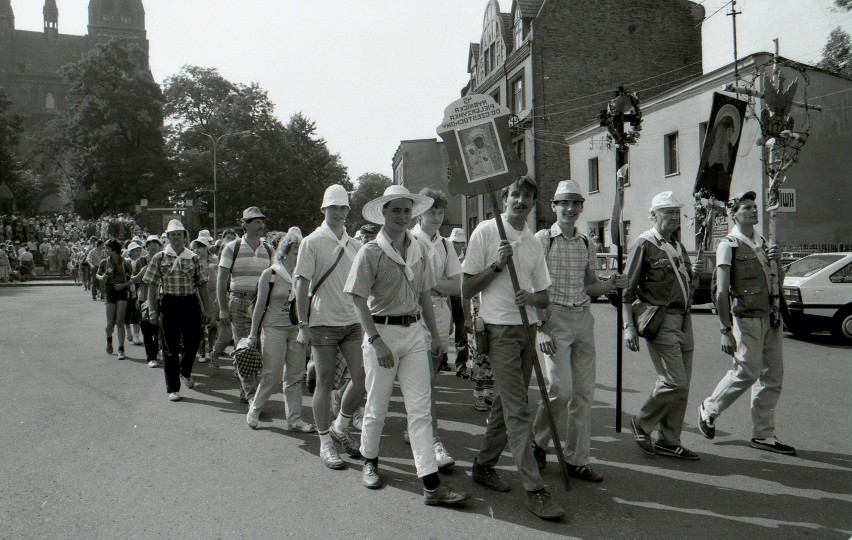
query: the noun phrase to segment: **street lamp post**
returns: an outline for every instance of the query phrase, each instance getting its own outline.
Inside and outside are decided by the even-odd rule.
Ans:
[[[243,136],[252,134],[250,130],[246,130],[238,132],[231,132],[223,134],[215,138],[207,132],[194,129],[195,132],[205,136],[211,140],[213,148],[213,236],[215,239],[218,235],[218,225],[217,186],[218,180],[217,176],[218,154],[219,143],[225,141],[228,137],[235,136]]]

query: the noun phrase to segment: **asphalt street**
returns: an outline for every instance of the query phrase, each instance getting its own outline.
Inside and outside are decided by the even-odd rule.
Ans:
[[[403,441],[404,409],[397,391],[385,429],[380,466],[387,487],[371,492],[360,484],[361,463],[348,459],[345,471],[330,471],[319,461],[317,437],[284,431],[282,395],[273,396],[257,431],[249,430],[230,369],[213,376],[207,365],[195,365],[196,388],[182,390],[183,402],[167,401],[162,370],[147,368],[142,347],[129,346],[126,362],[104,353],[104,308],[77,287],[0,287],[0,538],[513,538],[849,538],[852,534],[852,431],[849,390],[852,385],[852,349],[821,335],[804,342],[785,335],[785,385],[777,413],[778,438],[800,450],[798,456],[782,456],[749,448],[750,416],[747,394],[717,420],[717,439],[706,441],[696,427],[696,409],[730,365],[719,349],[718,322],[708,311],[693,314],[697,347],[683,444],[702,455],[696,462],[641,455],[629,431],[615,432],[614,307],[594,304],[598,360],[592,443],[593,466],[606,477],[601,485],[573,481],[571,492],[565,493],[553,453],[543,478],[569,515],[559,522],[543,522],[525,510],[523,490],[508,452],[498,466],[514,490],[501,495],[471,483],[470,468],[487,416],[472,407],[472,384],[449,373],[439,376],[436,400],[444,442],[457,465],[441,479],[473,494],[469,505],[458,510],[424,506],[409,447]],[[651,390],[655,376],[644,346],[640,353],[624,352],[624,426]],[[310,396],[305,392],[305,418],[312,419]],[[537,389],[532,386],[529,399],[537,404]]]

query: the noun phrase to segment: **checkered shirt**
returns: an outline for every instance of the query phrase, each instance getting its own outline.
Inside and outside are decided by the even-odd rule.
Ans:
[[[151,261],[146,268],[143,280],[148,285],[161,283],[163,294],[177,296],[187,296],[195,294],[196,289],[207,282],[207,277],[199,257],[193,254],[192,259],[180,259],[176,268],[172,271],[176,257],[167,255],[164,250],[153,256]]]
[[[547,266],[551,277],[552,283],[548,290],[550,303],[568,307],[590,305],[590,299],[586,291],[585,282],[585,276],[589,268],[594,271],[595,252],[591,241],[575,229],[572,236],[566,236],[556,222],[550,229],[539,231],[536,235],[542,243],[546,256]]]

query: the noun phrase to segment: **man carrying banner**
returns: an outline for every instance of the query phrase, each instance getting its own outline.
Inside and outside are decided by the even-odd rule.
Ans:
[[[676,239],[675,234],[680,227],[681,205],[670,190],[654,196],[649,211],[654,227],[641,234],[630,250],[625,271],[627,278],[622,308],[624,320],[624,340],[627,347],[634,352],[639,350],[637,326],[633,311],[633,302],[638,299],[645,312],[656,314],[650,319],[657,319],[660,324],[657,334],[651,337],[645,329],[645,337],[651,359],[658,376],[654,389],[639,412],[630,422],[639,449],[647,455],[660,455],[696,461],[700,456],[681,445],[680,439],[689,391],[694,346],[690,313],[686,310],[699,279],[692,274],[689,258],[683,245]],[[655,443],[651,434],[659,425],[659,436]]]
[[[538,186],[531,176],[522,176],[501,191],[505,211],[496,218],[503,220],[507,239],[501,242],[495,219],[484,221],[478,225],[472,234],[463,265],[462,292],[467,299],[481,292],[480,315],[485,322],[490,363],[494,374],[495,398],[488,418],[486,432],[472,468],[472,480],[495,491],[506,492],[512,489],[493,468],[508,443],[527,495],[527,508],[539,518],[552,519],[564,516],[565,511],[553,501],[543,484],[533,453],[531,442],[532,415],[528,407],[527,391],[530,381],[535,351],[527,345],[524,326],[518,307],[525,306],[530,322],[538,322],[533,308],[545,309],[548,304],[548,288],[551,284],[541,243],[530,232],[526,221],[537,200]],[[515,293],[510,277],[503,270],[513,255],[521,288]]]
[[[539,309],[538,344],[544,355],[549,401],[558,426],[566,427],[565,418],[567,413],[567,428],[563,458],[571,476],[591,482],[601,482],[604,478],[589,465],[591,426],[591,407],[594,396],[596,367],[594,327],[594,319],[590,310],[591,296],[596,297],[624,286],[626,279],[622,276],[616,276],[609,283],[600,281],[595,270],[596,255],[594,242],[575,227],[583,208],[584,199],[579,185],[572,180],[560,181],[550,205],[558,219],[549,230],[543,230],[536,234],[544,249],[548,270],[553,282],[548,290],[550,305],[544,310]],[[539,469],[545,469],[545,450],[551,438],[543,402],[537,412],[533,426],[534,452]]]
[[[728,204],[734,225],[733,231],[718,244],[716,259],[717,287],[716,304],[721,327],[721,350],[733,358],[733,367],[718,384],[712,395],[699,406],[699,428],[706,439],[715,438],[715,419],[748,389],[752,389],[751,407],[753,427],[752,447],[782,454],[795,455],[795,448],[780,442],[775,435],[775,408],[781,392],[783,372],[782,328],[771,324],[770,313],[769,264],[774,259],[780,259],[780,252],[775,244],[767,247],[765,240],[754,230],[759,218],[755,192],[750,191],[733,197]],[[783,274],[778,278],[783,282]]]

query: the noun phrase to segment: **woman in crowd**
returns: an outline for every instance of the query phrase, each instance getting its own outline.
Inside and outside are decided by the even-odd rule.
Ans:
[[[141,320],[137,293],[137,286],[134,281],[128,289],[128,301],[125,312],[124,322],[126,335],[129,336],[129,341],[135,345],[140,345],[143,343],[141,334],[140,321]],[[139,259],[142,252],[142,245],[134,241],[129,243],[125,252],[126,258],[131,263],[131,276],[135,261]]]
[[[133,274],[133,281],[138,287],[137,294],[141,320],[140,325],[149,368],[156,368],[158,364],[157,358],[159,350],[158,327],[154,325],[148,320],[149,308],[147,297],[148,285],[142,280],[149,261],[161,250],[162,245],[158,235],[149,235],[145,242],[146,253],[134,261]],[[150,309],[156,310],[158,306],[150,306]]]
[[[256,346],[260,333],[263,356],[263,365],[260,381],[246,418],[248,425],[254,430],[257,426],[260,413],[277,386],[283,381],[285,412],[288,428],[292,431],[308,433],[315,431],[315,426],[302,420],[302,397],[301,382],[305,374],[306,351],[297,341],[298,327],[290,322],[289,303],[294,298],[292,273],[295,266],[302,237],[301,231],[293,226],[278,243],[271,267],[264,270],[259,279],[257,299],[253,313],[250,334],[248,338],[249,346]]]
[[[131,283],[132,271],[131,263],[121,256],[122,250],[121,242],[113,238],[106,242],[106,257],[100,262],[96,276],[101,283],[105,296],[107,325],[106,330],[106,353],[113,354],[113,329],[117,330],[119,344],[118,349],[118,360],[126,359],[124,345],[125,345],[124,318]]]

